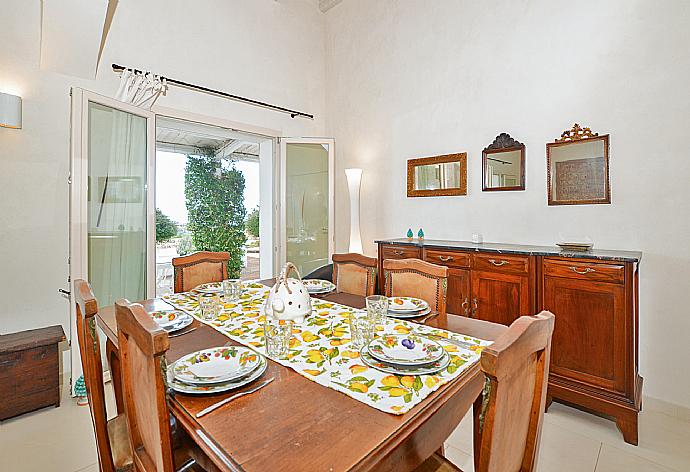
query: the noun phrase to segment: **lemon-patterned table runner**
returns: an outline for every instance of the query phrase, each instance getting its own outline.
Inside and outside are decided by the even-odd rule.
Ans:
[[[322,385],[336,390],[382,411],[394,414],[403,414],[440,387],[458,376],[478,360],[482,348],[490,342],[406,321],[388,318],[384,325],[377,326],[376,334],[432,334],[464,341],[477,347],[468,349],[440,341],[452,359],[446,369],[433,375],[391,375],[367,366],[360,358],[360,352],[350,345],[348,314],[356,310],[350,307],[312,298],[313,312],[301,325],[293,324],[293,334],[289,344],[289,352],[286,359],[270,358],[274,361],[291,368],[309,379]],[[239,303],[225,303],[223,311],[210,325],[234,340],[265,354],[263,332],[263,305],[270,289],[259,283],[246,283]],[[167,295],[163,299],[199,319],[197,294],[191,292]]]

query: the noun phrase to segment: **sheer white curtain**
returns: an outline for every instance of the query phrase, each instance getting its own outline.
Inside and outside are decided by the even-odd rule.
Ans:
[[[146,294],[146,227],[147,221],[145,193],[147,161],[146,118],[107,107],[97,107],[98,119],[92,120],[90,165],[91,185],[98,190],[91,193],[89,252],[89,277],[101,305],[109,305],[119,298],[127,298],[133,301],[144,299]]]

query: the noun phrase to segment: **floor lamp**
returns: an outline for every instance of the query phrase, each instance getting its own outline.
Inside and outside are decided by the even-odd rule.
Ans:
[[[358,168],[350,168],[345,170],[348,185],[350,200],[350,229],[349,252],[363,254],[360,230],[360,189],[361,185],[362,169]]]

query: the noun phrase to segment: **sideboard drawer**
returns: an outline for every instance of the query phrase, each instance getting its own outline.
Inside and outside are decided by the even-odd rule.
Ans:
[[[381,250],[382,252],[382,259],[398,259],[417,258],[421,258],[421,249],[417,247],[407,246],[382,246]]]
[[[624,283],[625,277],[625,266],[622,264],[609,264],[597,262],[589,262],[577,261],[570,259],[566,260],[562,259],[554,259],[544,258],[544,274],[548,276],[563,277],[605,282]]]
[[[495,271],[523,274],[527,274],[529,271],[529,256],[521,256],[498,254],[474,254],[473,269],[484,271]]]
[[[470,267],[470,254],[461,252],[427,249],[425,251],[424,260],[431,263],[448,266],[449,267],[466,268]]]

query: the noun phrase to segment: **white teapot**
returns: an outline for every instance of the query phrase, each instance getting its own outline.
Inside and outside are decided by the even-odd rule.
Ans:
[[[290,262],[288,262],[279,276],[276,283],[271,289],[266,300],[264,307],[264,312],[265,316],[280,320],[289,320],[298,323],[302,323],[312,310],[310,294],[302,282],[300,275],[295,266]],[[292,269],[297,275],[297,279],[287,277]]]

